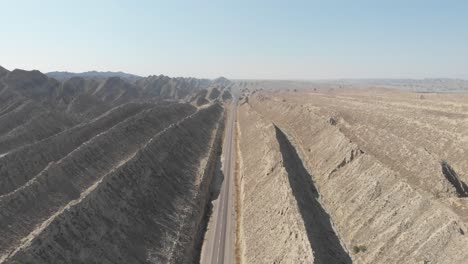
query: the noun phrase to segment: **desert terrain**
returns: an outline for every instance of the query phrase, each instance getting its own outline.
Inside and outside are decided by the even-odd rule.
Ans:
[[[468,199],[466,154],[468,150],[468,96],[463,94],[417,93],[385,89],[319,89],[309,92],[271,92],[259,90],[245,95],[239,106],[238,131],[239,129],[241,215],[239,219],[240,233],[239,242],[242,263],[463,263],[468,259]]]
[[[468,161],[468,96],[459,90],[465,90],[463,81],[405,80],[354,81],[344,80],[335,82],[247,81],[218,78],[213,80],[155,75],[144,77],[118,72],[48,73],[0,68],[0,263],[253,263],[467,263],[468,255]],[[415,92],[414,86],[430,88]]]
[[[137,77],[128,80],[126,76],[70,76],[59,81],[38,71],[8,70],[0,68],[0,263],[190,263],[199,258],[211,197],[211,187],[217,166],[224,130],[224,106],[232,97],[226,79],[207,80],[161,76]]]

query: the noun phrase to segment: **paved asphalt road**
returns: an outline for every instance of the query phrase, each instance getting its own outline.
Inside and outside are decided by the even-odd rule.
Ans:
[[[202,263],[213,264],[225,264],[234,263],[235,225],[234,227],[235,215],[235,210],[234,205],[235,197],[234,184],[235,162],[236,153],[235,148],[235,117],[237,110],[237,100],[234,99],[230,109],[228,119],[226,123],[223,151],[224,160],[223,167],[224,180],[222,184],[220,194],[218,198],[214,203],[213,214],[209,224],[209,229],[206,237],[202,259]]]

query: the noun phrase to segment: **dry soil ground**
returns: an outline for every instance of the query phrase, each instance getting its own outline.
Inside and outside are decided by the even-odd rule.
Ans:
[[[322,89],[315,92],[276,93],[259,91],[245,99],[239,108],[242,218],[241,216],[241,258],[246,263],[304,263],[314,259],[315,263],[448,263],[466,263],[468,256],[468,190],[466,184],[468,180],[468,95],[455,94],[423,94],[385,90],[356,90],[326,91]]]

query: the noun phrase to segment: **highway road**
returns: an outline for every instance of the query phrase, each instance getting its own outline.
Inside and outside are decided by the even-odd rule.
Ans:
[[[213,202],[213,213],[209,222],[201,259],[201,263],[212,264],[227,264],[234,263],[235,239],[235,188],[234,180],[236,151],[235,136],[235,120],[237,109],[237,101],[235,97],[230,107],[225,129],[225,134],[223,146],[223,164],[222,168],[224,176],[224,180],[222,184],[219,196],[217,200]]]

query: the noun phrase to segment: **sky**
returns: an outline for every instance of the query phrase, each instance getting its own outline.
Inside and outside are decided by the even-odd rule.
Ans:
[[[0,22],[0,65],[10,70],[17,68],[30,70],[83,72],[88,70],[111,71],[121,71],[145,76],[153,74],[210,78],[221,76],[234,79],[296,79],[379,78],[468,78],[468,1],[371,0],[285,1],[242,0],[228,1],[178,0],[118,1],[20,0],[10,1],[0,0],[1,11]]]

